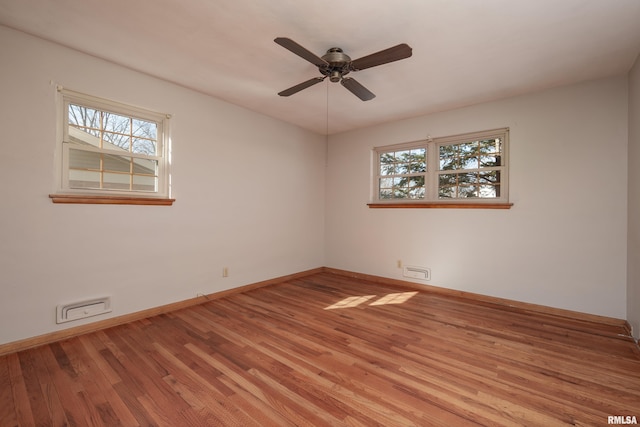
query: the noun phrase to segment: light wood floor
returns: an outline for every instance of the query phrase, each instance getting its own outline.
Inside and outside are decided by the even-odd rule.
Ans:
[[[613,415],[634,415],[640,420],[640,357],[634,342],[617,336],[620,328],[532,313],[523,310],[422,293],[326,273],[319,274],[211,301],[198,306],[93,333],[0,358],[0,426],[201,426],[426,426],[505,425],[547,426],[563,425],[604,426]]]

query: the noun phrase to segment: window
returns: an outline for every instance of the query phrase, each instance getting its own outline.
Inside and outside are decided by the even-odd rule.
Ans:
[[[82,200],[95,196],[104,201],[111,197],[116,200],[170,199],[169,178],[169,142],[168,133],[169,119],[168,115],[154,112],[62,89],[62,131],[61,140],[62,160],[59,190],[62,194],[54,195],[67,200]]]
[[[443,206],[476,205],[508,205],[508,173],[507,162],[508,140],[508,129],[499,129],[383,147],[374,149],[374,159],[373,200],[372,207],[387,207],[415,205]]]

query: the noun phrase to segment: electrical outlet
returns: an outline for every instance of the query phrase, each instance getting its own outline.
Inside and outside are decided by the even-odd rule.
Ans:
[[[402,268],[402,262],[401,260],[397,260],[397,268]]]
[[[228,267],[223,267],[222,273],[222,277],[228,277],[229,273]]]

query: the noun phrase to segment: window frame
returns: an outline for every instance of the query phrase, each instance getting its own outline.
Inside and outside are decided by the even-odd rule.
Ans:
[[[81,203],[170,205],[175,201],[171,197],[171,181],[170,168],[171,160],[170,115],[74,91],[58,86],[58,125],[56,171],[57,177],[55,194],[49,195],[54,203]],[[157,146],[155,155],[138,154],[131,151],[117,151],[102,147],[74,147],[69,134],[69,108],[70,104],[140,120],[155,123],[157,136],[155,142]],[[155,191],[114,189],[115,188],[75,188],[71,186],[69,178],[70,164],[69,150],[73,148],[89,152],[151,160],[157,163],[157,187]],[[133,177],[130,172],[123,175]]]
[[[371,208],[477,208],[508,209],[513,205],[509,201],[509,128],[501,128],[442,137],[432,138],[405,143],[375,147],[372,151],[372,172],[370,201],[367,205]],[[490,198],[473,197],[457,198],[439,198],[439,175],[443,173],[440,169],[440,146],[453,145],[488,139],[493,137],[502,138],[502,165],[485,169],[486,170],[500,170],[500,197]],[[380,179],[385,177],[381,173],[381,156],[385,153],[415,149],[425,148],[426,152],[426,169],[424,173],[425,191],[425,197],[421,199],[400,198],[396,199],[380,199]],[[478,167],[470,171],[480,171],[485,168]]]

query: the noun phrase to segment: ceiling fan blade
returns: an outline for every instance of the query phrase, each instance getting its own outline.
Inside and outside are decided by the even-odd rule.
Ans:
[[[289,38],[279,37],[273,40],[278,44],[311,63],[319,67],[328,66],[329,64],[324,60]]]
[[[412,48],[406,44],[403,43],[395,46],[363,57],[352,61],[350,67],[352,71],[356,71],[384,64],[407,58],[412,56]]]
[[[354,79],[349,77],[346,77],[341,80],[341,84],[347,89],[363,101],[367,101],[375,98],[375,95],[362,85]]]
[[[292,95],[302,90],[321,82],[327,77],[316,77],[294,86],[278,93],[278,95],[285,97]]]

